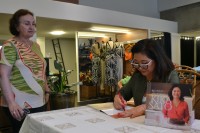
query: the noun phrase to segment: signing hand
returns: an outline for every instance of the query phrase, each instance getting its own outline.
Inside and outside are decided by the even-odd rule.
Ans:
[[[145,113],[146,105],[144,104],[145,105],[140,105],[136,107],[134,107],[130,109],[120,113],[118,114],[123,118],[128,117],[132,118],[136,118],[135,117],[143,115]]]
[[[115,95],[114,100],[114,106],[116,109],[120,109],[119,110],[124,108],[127,104],[127,103],[122,96],[120,99],[119,95]]]

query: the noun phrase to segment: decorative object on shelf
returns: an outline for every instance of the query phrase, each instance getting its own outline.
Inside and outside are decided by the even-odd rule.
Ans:
[[[89,86],[93,86],[92,78],[92,74],[90,70],[89,70],[85,72],[80,72],[80,81],[82,81],[83,85]]]

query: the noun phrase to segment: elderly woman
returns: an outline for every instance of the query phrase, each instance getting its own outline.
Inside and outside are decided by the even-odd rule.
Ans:
[[[1,85],[3,96],[3,104],[1,105],[7,114],[11,121],[13,128],[14,133],[18,133],[20,129],[24,119],[27,113],[31,113],[43,111],[46,109],[45,104],[48,100],[48,95],[45,95],[45,91],[49,91],[48,85],[47,85],[45,73],[46,63],[40,50],[39,45],[35,42],[31,41],[30,38],[35,34],[36,30],[36,23],[32,12],[24,9],[21,9],[15,12],[10,20],[10,33],[15,36],[11,38],[4,43],[1,49],[0,68]]]

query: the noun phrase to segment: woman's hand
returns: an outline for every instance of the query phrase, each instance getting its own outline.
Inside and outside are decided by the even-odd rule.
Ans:
[[[8,109],[9,107],[10,112],[13,117],[14,118],[19,121],[20,121],[24,118],[23,115],[24,117],[24,112],[22,108],[15,102],[11,103],[13,104],[9,104]]]
[[[119,113],[119,116],[123,118],[127,117],[134,118],[138,116],[140,116],[144,114],[145,113],[146,105],[144,104],[142,105],[140,105],[136,107],[134,107],[130,109],[123,112]]]
[[[114,100],[114,107],[119,110],[125,108],[125,107],[127,103],[122,96],[120,99],[119,95],[115,95]]]
[[[51,92],[50,88],[47,82],[47,78],[46,80],[45,85],[45,102],[46,104],[49,100],[49,97]]]
[[[45,102],[46,104],[49,100],[49,98],[50,94],[48,93],[46,93],[45,96]]]
[[[128,109],[130,110],[126,110],[123,112],[117,114],[122,118],[131,117],[132,113],[133,115],[133,110],[135,109]],[[134,108],[134,107],[133,106],[133,108]]]
[[[121,89],[123,87],[121,79],[117,84],[118,84],[118,88]]]

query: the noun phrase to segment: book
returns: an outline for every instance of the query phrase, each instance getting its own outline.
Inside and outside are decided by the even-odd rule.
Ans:
[[[192,106],[193,104],[192,103],[194,98],[192,95],[192,85],[190,84],[182,84],[162,83],[148,83],[147,85],[146,104],[147,110],[146,108],[145,115],[145,123],[146,125],[157,126],[176,129],[189,130],[191,129],[191,126],[194,120],[194,111]],[[177,103],[172,99],[176,99],[177,98],[179,102]],[[178,88],[174,89],[172,89],[176,87]]]

